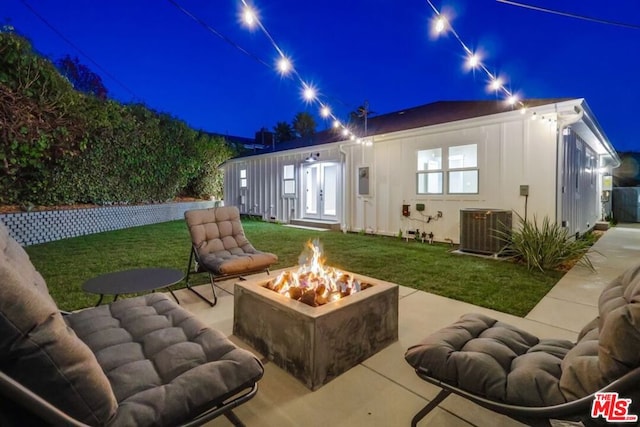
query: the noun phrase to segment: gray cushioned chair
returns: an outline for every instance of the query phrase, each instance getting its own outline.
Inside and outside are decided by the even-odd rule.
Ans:
[[[22,247],[10,237],[4,225],[0,221],[0,426],[53,424],[59,425],[130,426],[156,426],[199,425],[222,414],[234,419],[231,409],[253,397],[257,390],[257,381],[263,376],[263,366],[251,353],[237,347],[218,331],[209,328],[166,296],[158,293],[123,300],[70,314],[62,314],[49,294],[43,277],[36,271]]]
[[[540,339],[518,328],[480,314],[468,314],[453,324],[432,334],[406,351],[405,358],[421,378],[442,388],[441,392],[413,418],[413,426],[452,392],[481,405],[530,425],[549,425],[549,419],[581,420],[585,424],[597,423],[590,416],[591,405],[596,391],[616,391],[623,397],[631,398],[636,412],[640,406],[640,294],[640,265],[630,269],[607,285],[601,294],[598,304],[599,316],[584,326],[575,344],[567,340]]]
[[[245,236],[238,208],[234,206],[191,210],[184,214],[191,238],[192,244],[185,281],[186,287],[212,306],[216,305],[217,299],[214,285],[215,279],[237,277],[247,274],[265,271],[269,273],[269,267],[278,261],[277,256],[271,253],[260,251],[254,248]],[[194,289],[189,282],[189,276],[193,273],[209,273],[214,300],[210,301]]]

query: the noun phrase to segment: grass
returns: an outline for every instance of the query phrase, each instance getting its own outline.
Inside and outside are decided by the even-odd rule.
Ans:
[[[562,276],[561,272],[528,271],[526,266],[503,261],[451,254],[449,245],[439,244],[430,245],[389,237],[296,229],[269,223],[248,220],[243,222],[247,237],[257,248],[277,254],[280,260],[272,269],[287,267],[297,264],[299,255],[308,240],[319,237],[323,245],[328,265],[519,316],[525,316]],[[34,264],[47,281],[51,294],[62,310],[72,310],[94,305],[98,297],[81,291],[82,282],[100,274],[129,268],[159,266],[185,270],[191,243],[183,220],[96,234],[31,246],[26,248]],[[208,280],[204,275],[200,275],[203,284]]]

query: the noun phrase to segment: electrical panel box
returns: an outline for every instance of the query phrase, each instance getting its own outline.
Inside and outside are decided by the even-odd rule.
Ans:
[[[410,215],[410,205],[404,204],[402,206],[402,215],[406,217],[409,217]]]
[[[529,196],[529,185],[520,185],[520,196]]]
[[[417,203],[415,207],[417,212],[418,211],[421,212],[425,210],[425,204],[421,203]]]

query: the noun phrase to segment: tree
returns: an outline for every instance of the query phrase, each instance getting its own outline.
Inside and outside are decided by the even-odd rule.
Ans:
[[[306,112],[298,112],[293,121],[293,127],[296,133],[300,137],[308,137],[312,136],[315,132],[316,128],[316,123],[313,117],[310,113]]]
[[[613,178],[614,186],[619,187],[632,187],[640,185],[640,152],[618,152],[621,162],[621,166],[613,170]]]
[[[76,90],[93,95],[100,99],[107,99],[107,90],[102,81],[101,77],[92,71],[86,66],[80,63],[77,57],[73,58],[67,55],[56,62],[56,66],[62,75],[66,77],[72,84]]]
[[[350,123],[356,124],[363,127],[366,135],[367,131],[367,123],[368,117],[372,114],[377,114],[369,109],[369,104],[368,100],[365,100],[363,105],[358,106],[355,110],[349,113]]]
[[[282,122],[277,122],[273,129],[274,129],[275,137],[277,142],[283,142],[291,140],[295,138],[295,134],[293,129],[291,125],[287,122],[281,121]]]

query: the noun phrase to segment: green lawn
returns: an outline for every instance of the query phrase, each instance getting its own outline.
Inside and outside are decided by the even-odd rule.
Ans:
[[[393,282],[406,286],[520,316],[526,315],[560,278],[563,273],[528,271],[525,266],[503,261],[451,254],[449,245],[408,242],[396,238],[335,232],[319,232],[292,228],[247,219],[243,224],[248,238],[257,248],[277,254],[280,260],[272,269],[295,265],[306,241],[319,237],[323,245],[328,265]],[[159,266],[185,269],[190,251],[190,241],[184,220],[170,222],[67,239],[26,248],[34,264],[47,281],[51,293],[61,309],[71,310],[94,305],[98,296],[86,294],[81,290],[81,284],[86,280],[100,274],[129,268]],[[198,282],[207,283],[206,275],[199,275]]]

